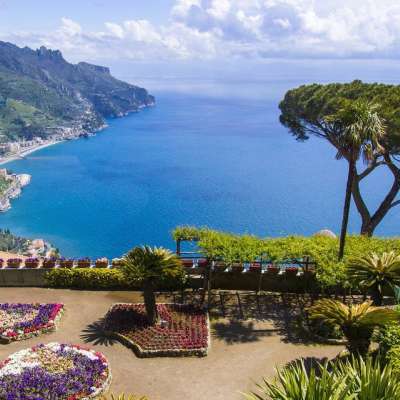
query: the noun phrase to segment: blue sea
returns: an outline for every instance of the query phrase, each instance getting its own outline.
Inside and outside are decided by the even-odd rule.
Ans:
[[[157,105],[126,117],[108,121],[109,127],[94,137],[61,143],[33,153],[25,159],[6,164],[14,172],[32,174],[32,180],[19,199],[13,201],[11,210],[0,215],[0,225],[19,235],[33,238],[40,237],[52,242],[65,256],[118,257],[135,245],[146,244],[175,248],[170,232],[176,225],[191,224],[240,233],[251,233],[265,237],[293,234],[311,235],[324,227],[338,232],[340,226],[346,175],[346,162],[335,160],[335,151],[320,139],[311,139],[304,143],[297,142],[279,122],[278,102],[290,86],[297,86],[295,82],[277,82],[259,96],[249,95],[254,88],[246,90],[236,86],[235,92],[219,90],[217,95],[199,91],[173,91],[164,89],[155,92]],[[390,184],[390,178],[383,169],[373,175],[363,189],[371,206],[375,206]],[[390,212],[376,233],[382,235],[399,235],[400,208]],[[359,232],[360,221],[353,205],[350,226],[350,232]]]

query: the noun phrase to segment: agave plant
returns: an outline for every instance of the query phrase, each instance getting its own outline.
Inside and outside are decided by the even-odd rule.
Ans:
[[[378,306],[382,305],[383,297],[383,289],[387,286],[398,286],[400,283],[400,255],[398,255],[393,251],[389,252],[386,252],[380,255],[373,253],[363,257],[359,257],[351,259],[347,268],[347,273],[350,281],[353,282],[361,287],[368,288],[371,292],[372,298],[374,305]]]
[[[148,320],[150,324],[156,324],[158,317],[155,294],[156,287],[160,280],[168,278],[177,279],[181,279],[184,274],[181,261],[177,256],[167,249],[154,247],[145,246],[143,247],[134,247],[122,260],[122,270],[127,280],[135,281],[143,285],[144,301]]]
[[[343,362],[336,362],[333,367],[334,373],[339,381],[343,379],[348,382],[349,392],[356,395],[353,399],[362,400],[395,400],[400,399],[400,383],[390,364],[382,362],[377,357],[374,361],[370,356],[365,359],[361,357],[352,357],[351,359]]]
[[[316,302],[313,306],[309,308],[309,315],[311,319],[320,319],[328,324],[340,327],[347,340],[347,347],[350,353],[355,353],[366,354],[369,348],[374,327],[386,325],[391,322],[398,321],[400,317],[399,313],[392,309],[373,307],[371,301],[367,301],[361,304],[355,304],[347,305],[339,301],[330,299],[323,299]]]
[[[258,392],[245,395],[247,400],[349,400],[400,400],[400,383],[397,376],[393,372],[391,366],[382,364],[379,359],[373,360],[369,357],[365,360],[359,356],[343,361],[335,361],[318,365],[308,370],[302,360],[279,370],[276,378],[271,382],[265,381],[258,386]]]
[[[349,391],[349,384],[345,381],[337,382],[336,376],[329,371],[327,364],[321,365],[317,368],[313,368],[308,372],[304,364],[303,359],[282,369],[277,371],[277,377],[271,383],[264,379],[263,383],[259,385],[257,393],[244,394],[247,400],[309,400],[350,400]]]

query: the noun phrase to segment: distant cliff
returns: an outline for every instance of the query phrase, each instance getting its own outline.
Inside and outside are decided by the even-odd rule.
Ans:
[[[155,99],[144,89],[124,82],[112,77],[108,68],[82,62],[75,65],[67,62],[58,50],[52,50],[42,47],[36,51],[28,48],[20,48],[12,44],[0,41],[0,142],[6,142],[24,139],[28,140],[38,136],[44,138],[56,133],[58,129],[62,128],[85,132],[93,132],[104,126],[104,118],[121,116],[147,106],[154,104]]]

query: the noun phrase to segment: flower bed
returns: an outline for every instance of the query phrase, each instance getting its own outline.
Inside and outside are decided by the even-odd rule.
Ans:
[[[206,356],[210,342],[210,334],[208,314],[203,310],[188,305],[170,304],[157,304],[160,322],[153,326],[149,325],[146,318],[144,304],[135,304],[117,303],[111,307],[105,318],[104,329],[107,334],[117,338],[136,351],[137,355],[142,357],[159,356]]]
[[[97,398],[107,390],[111,381],[111,375],[107,361],[101,353],[78,346],[54,343],[40,345],[14,353],[0,364],[0,399],[41,399],[64,400],[85,400]]]
[[[63,311],[63,304],[12,304],[4,303],[0,305],[0,340],[7,343],[12,341],[23,340],[44,333],[56,330]]]

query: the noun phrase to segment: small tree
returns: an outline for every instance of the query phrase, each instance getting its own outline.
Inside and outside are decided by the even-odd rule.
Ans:
[[[368,301],[357,305],[352,304],[348,306],[340,301],[329,299],[323,299],[316,302],[313,306],[309,308],[309,314],[311,319],[319,319],[331,325],[339,326],[347,340],[347,349],[352,353],[366,354],[369,348],[373,331],[376,326],[382,326],[394,321],[399,321],[400,317],[399,313],[393,310],[389,309],[373,307],[372,302]]]
[[[367,288],[371,290],[371,295],[374,305],[378,306],[382,305],[383,299],[383,291],[386,286],[398,286],[400,283],[400,256],[393,251],[380,255],[373,253],[363,257],[357,257],[350,260],[347,268],[347,272],[349,280],[361,287]]]
[[[179,281],[184,275],[184,273],[181,261],[176,255],[169,250],[162,248],[145,246],[141,247],[136,247],[126,254],[122,260],[122,270],[127,280],[133,281],[143,285],[143,291],[145,307],[148,320],[150,324],[155,324],[158,319],[158,315],[156,303],[155,291],[160,282],[170,279]]]

